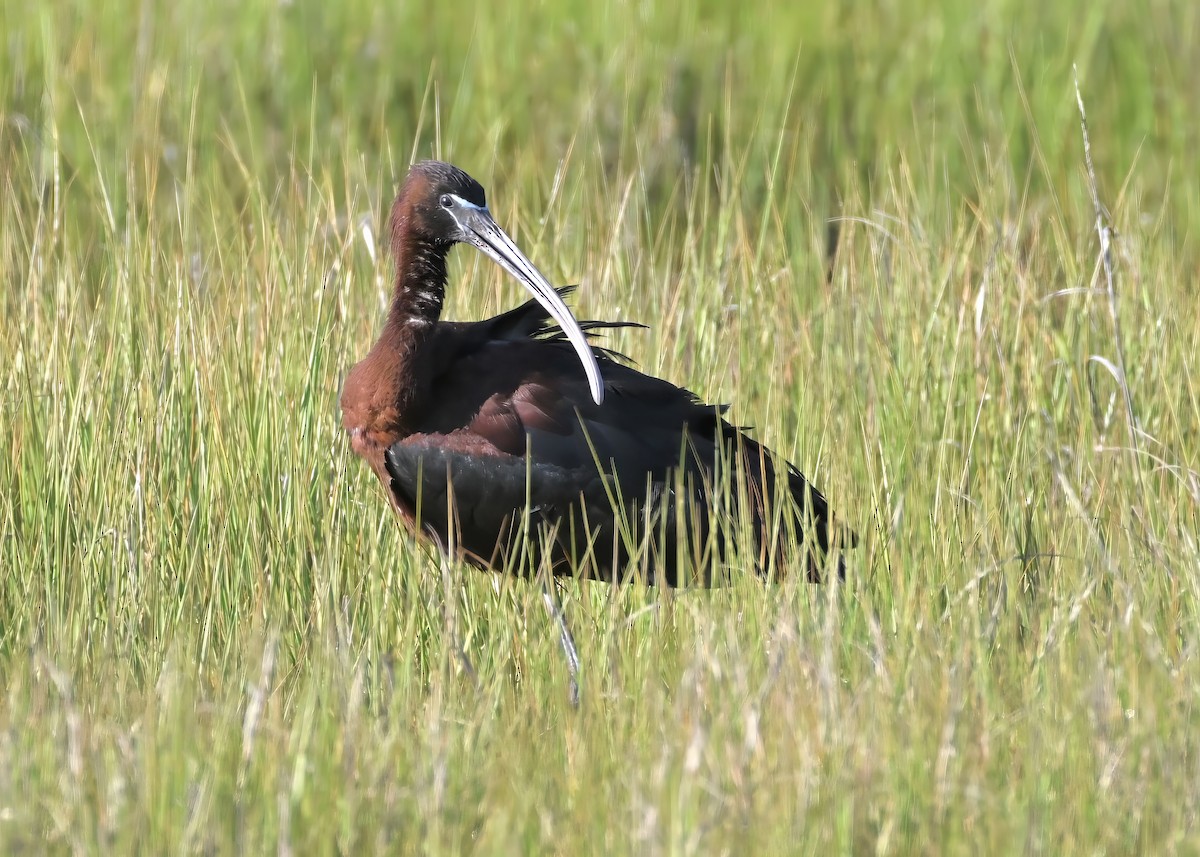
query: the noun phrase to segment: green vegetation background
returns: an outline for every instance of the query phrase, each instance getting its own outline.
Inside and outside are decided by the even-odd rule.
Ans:
[[[1198,442],[1199,6],[1182,2],[595,3],[441,4],[241,0],[124,3],[0,0],[0,572],[0,850],[93,853],[1194,853],[1200,849]],[[452,159],[486,184],[495,214],[554,281],[577,282],[580,315],[650,322],[612,342],[642,365],[717,401],[815,478],[862,537],[844,586],[739,582],[728,590],[674,594],[571,584],[566,600],[584,660],[584,706],[568,708],[563,663],[535,587],[440,563],[394,524],[376,481],[350,453],[339,426],[339,380],[374,340],[390,284],[379,221],[412,158]],[[482,318],[525,298],[493,268],[462,249],[454,257],[448,316]],[[1114,299],[1103,274],[1071,67],[1086,106],[1099,195],[1113,230]]]

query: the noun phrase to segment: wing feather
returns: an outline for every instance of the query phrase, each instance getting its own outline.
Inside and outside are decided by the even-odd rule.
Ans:
[[[599,544],[616,543],[622,519],[661,504],[671,539],[703,543],[714,526],[709,489],[718,460],[731,448],[737,451],[739,473],[751,484],[749,509],[757,532],[765,532],[765,517],[776,492],[778,467],[784,489],[816,526],[815,541],[824,549],[830,542],[831,523],[825,499],[800,473],[721,417],[726,406],[706,404],[686,390],[638,371],[612,353],[596,349],[608,396],[603,407],[593,403],[585,376],[568,342],[537,302],[532,302],[478,324],[439,324],[432,385],[435,403],[420,420],[416,433],[388,449],[385,458],[393,495],[400,507],[414,509],[420,504],[425,528],[444,537],[455,527],[459,545],[479,563],[489,565],[504,551],[518,516],[529,510],[546,522],[562,522],[579,511],[589,519]],[[699,511],[687,533],[675,532],[676,505],[683,500]],[[560,561],[593,543],[560,536]],[[627,553],[618,550],[600,573],[612,574]],[[583,322],[586,331],[634,325]],[[622,509],[607,502],[614,485],[620,485]],[[662,572],[666,582],[675,582],[676,564],[667,561]],[[451,489],[458,512],[456,518],[447,508]]]

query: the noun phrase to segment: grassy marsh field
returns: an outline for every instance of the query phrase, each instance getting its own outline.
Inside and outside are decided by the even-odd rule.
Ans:
[[[1199,7],[1180,2],[766,4],[552,3],[463,5],[240,1],[114,3],[0,1],[0,530],[0,853],[1093,854],[1200,852],[1200,388]],[[565,669],[535,586],[440,563],[401,532],[374,477],[348,450],[336,401],[343,375],[375,340],[390,286],[379,221],[411,159],[451,159],[485,183],[496,218],[554,281],[581,284],[573,302],[580,316],[646,321],[610,342],[644,368],[732,406],[731,418],[801,465],[863,537],[840,587],[738,580],[727,590],[676,593],[568,583],[565,603],[584,659],[584,705],[568,707]],[[526,296],[476,253],[453,254],[447,318],[491,316]],[[1102,264],[1072,67],[1087,111],[1097,193],[1113,232],[1111,290]]]

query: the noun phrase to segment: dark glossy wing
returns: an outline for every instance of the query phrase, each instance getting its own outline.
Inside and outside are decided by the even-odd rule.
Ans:
[[[535,302],[483,322],[439,326],[431,406],[415,427],[416,433],[391,447],[385,456],[393,494],[401,506],[420,513],[421,524],[446,546],[450,539],[478,563],[494,566],[502,562],[525,520],[557,529],[550,540],[554,562],[567,567],[589,553],[597,577],[618,574],[631,557],[643,557],[646,576],[674,585],[684,562],[706,567],[716,533],[732,533],[740,521],[751,527],[760,544],[760,564],[777,545],[766,547],[771,511],[781,490],[787,492],[815,526],[814,541],[824,550],[829,544],[828,508],[823,497],[789,464],[779,473],[774,455],[720,418],[725,408],[702,403],[690,392],[640,372],[598,349],[606,396],[603,406],[595,406],[574,352]],[[722,500],[719,484],[730,477],[737,487]],[[586,331],[623,325],[583,322]],[[655,530],[653,546],[643,536]]]

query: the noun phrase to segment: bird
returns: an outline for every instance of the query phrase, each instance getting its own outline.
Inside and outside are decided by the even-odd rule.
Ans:
[[[834,521],[825,497],[791,464],[725,419],[726,406],[709,404],[687,389],[641,372],[619,354],[593,343],[601,331],[643,326],[632,322],[576,320],[565,301],[572,288],[556,288],[494,221],[482,186],[456,165],[430,160],[413,164],[391,205],[388,228],[396,278],[385,322],[375,345],[348,373],[341,392],[342,418],[352,448],[376,473],[397,513],[413,533],[431,539],[441,550],[483,569],[533,575],[539,571],[619,582],[636,577],[651,585],[713,584],[736,549],[761,573],[781,574],[792,554],[799,555],[810,581],[821,580],[828,551],[854,545],[854,532]],[[443,320],[448,254],[456,244],[470,245],[498,264],[532,294],[531,300],[492,318],[469,322]],[[574,684],[579,658],[549,588],[546,602],[559,622]],[[839,550],[833,568],[843,577],[846,567]]]

